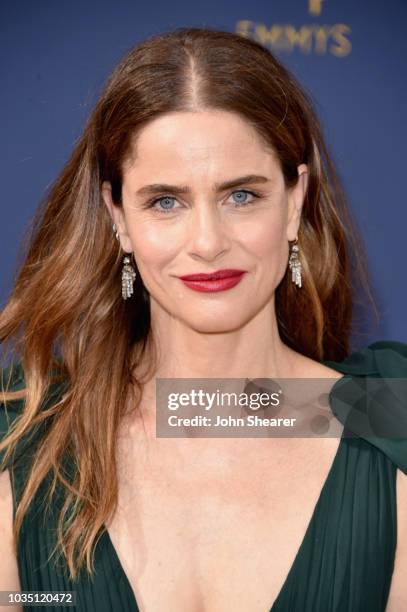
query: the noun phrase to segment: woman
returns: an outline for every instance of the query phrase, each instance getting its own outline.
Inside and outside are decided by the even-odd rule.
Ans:
[[[342,437],[175,438],[156,436],[156,378],[332,378],[337,391],[351,378],[407,376],[407,344],[383,340],[349,355],[353,295],[350,282],[351,254],[355,254],[356,280],[366,288],[363,253],[311,102],[290,73],[261,45],[228,32],[195,28],[183,28],[147,40],[130,51],[112,74],[66,166],[40,209],[26,259],[0,319],[0,338],[17,358],[3,370],[2,443],[2,559],[7,561],[1,577],[1,590],[75,591],[79,610],[216,611],[398,610],[407,602],[402,575],[406,572],[407,440],[368,441],[362,436]],[[193,281],[181,277],[222,271],[229,280]],[[20,530],[17,550],[12,547],[13,517],[15,538]]]

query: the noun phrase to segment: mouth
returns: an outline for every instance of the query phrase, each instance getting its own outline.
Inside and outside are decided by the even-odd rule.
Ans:
[[[186,275],[179,277],[187,287],[196,291],[203,292],[216,292],[230,289],[238,284],[241,280],[246,271],[233,269],[229,269],[227,270],[220,270],[213,273],[206,274],[202,273],[196,274]]]
[[[180,276],[179,279],[186,281],[207,281],[216,280],[240,276],[246,271],[237,269],[224,269],[209,273],[200,273]]]

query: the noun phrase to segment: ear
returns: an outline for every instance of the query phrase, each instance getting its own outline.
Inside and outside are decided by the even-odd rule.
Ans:
[[[133,249],[127,229],[126,219],[122,207],[115,205],[112,199],[110,182],[104,181],[101,187],[101,192],[102,198],[107,208],[113,223],[116,225],[119,236],[121,247],[125,252],[131,253]]]
[[[297,236],[300,224],[302,207],[303,205],[308,183],[308,168],[306,164],[302,164],[297,167],[298,173],[298,179],[296,185],[288,190],[288,209],[287,232],[287,241],[293,241]]]

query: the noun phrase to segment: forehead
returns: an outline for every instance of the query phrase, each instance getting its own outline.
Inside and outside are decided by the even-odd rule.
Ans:
[[[220,171],[224,174],[229,171],[247,171],[249,165],[251,170],[270,172],[273,168],[278,169],[278,160],[274,153],[268,149],[254,128],[237,114],[224,111],[212,110],[195,112],[176,112],[167,114],[152,121],[141,130],[132,145],[131,156],[124,166],[124,171],[129,177],[163,170],[170,172],[190,171],[191,173]]]

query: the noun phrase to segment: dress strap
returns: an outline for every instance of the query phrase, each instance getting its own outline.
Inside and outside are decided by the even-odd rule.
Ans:
[[[383,340],[372,343],[368,347],[353,353],[340,363],[329,361],[323,362],[345,373],[345,377],[339,380],[331,392],[331,404],[334,414],[352,434],[365,439],[385,453],[397,467],[407,474],[407,343]]]

